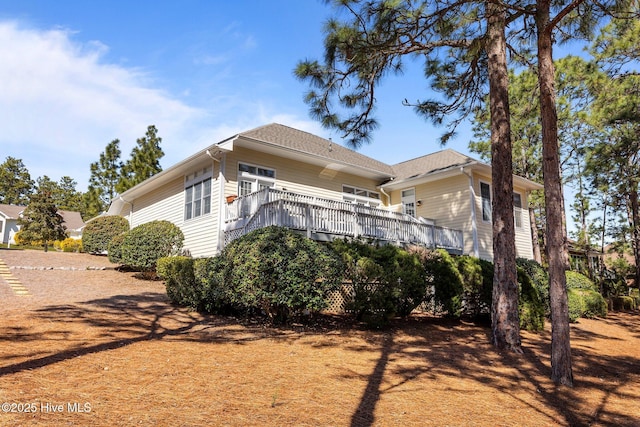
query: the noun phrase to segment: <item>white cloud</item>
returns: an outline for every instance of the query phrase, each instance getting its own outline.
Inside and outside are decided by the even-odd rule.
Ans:
[[[99,42],[79,43],[72,41],[70,31],[60,29],[41,31],[22,27],[16,22],[2,22],[0,26],[0,83],[0,142],[3,157],[11,156],[23,159],[33,178],[45,174],[56,180],[63,175],[68,175],[77,180],[80,188],[84,188],[88,179],[89,164],[98,159],[100,153],[111,140],[120,138],[124,158],[128,155],[137,138],[143,136],[148,125],[155,124],[163,135],[180,134],[189,123],[202,117],[204,113],[177,100],[159,90],[149,86],[150,77],[141,70],[129,69],[100,62],[108,48]]]
[[[45,175],[56,181],[65,175],[75,179],[79,190],[84,191],[88,183],[90,163],[97,161],[109,142],[119,138],[123,161],[128,158],[137,138],[144,136],[148,125],[155,125],[162,140],[161,146],[165,153],[162,164],[165,169],[201,149],[242,131],[274,122],[281,123],[320,135],[324,132],[317,123],[283,112],[276,100],[250,99],[227,89],[222,93],[217,93],[210,83],[201,83],[215,92],[206,94],[210,101],[209,106],[196,108],[186,104],[173,95],[154,87],[153,72],[107,63],[104,58],[110,48],[99,41],[78,42],[71,31],[63,29],[41,30],[26,27],[18,22],[0,22],[0,159],[2,163],[7,156],[22,159],[33,179]],[[188,91],[201,91],[198,82]]]

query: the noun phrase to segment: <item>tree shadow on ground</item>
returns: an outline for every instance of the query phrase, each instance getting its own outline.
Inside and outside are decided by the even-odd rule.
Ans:
[[[91,354],[116,349],[147,340],[176,340],[188,342],[244,344],[267,338],[272,341],[292,341],[311,336],[325,337],[328,329],[335,328],[332,340],[314,339],[310,346],[339,346],[346,352],[368,352],[375,356],[372,370],[364,378],[366,384],[351,418],[351,426],[370,426],[376,424],[376,408],[382,398],[407,386],[414,386],[412,392],[429,394],[424,381],[445,382],[447,378],[461,378],[511,396],[533,411],[542,412],[541,408],[552,408],[542,414],[552,423],[564,425],[639,425],[635,411],[623,412],[609,409],[608,401],[613,396],[621,396],[632,401],[639,396],[625,396],[625,387],[640,376],[638,360],[631,356],[603,355],[583,345],[573,351],[576,389],[555,386],[548,379],[551,373],[549,364],[550,340],[548,331],[539,335],[525,334],[523,355],[497,352],[490,344],[490,331],[488,326],[425,316],[394,320],[390,328],[382,331],[362,331],[352,324],[331,318],[316,327],[295,326],[267,327],[260,321],[241,321],[235,318],[204,315],[171,305],[164,293],[147,292],[134,295],[120,295],[73,304],[47,306],[33,311],[27,326],[15,325],[0,335],[0,346],[3,342],[12,344],[12,354],[0,353],[0,377],[28,370],[32,370]],[[363,374],[350,370],[348,361],[326,380],[339,380]],[[573,338],[582,342],[609,337],[573,328]],[[629,329],[631,334],[638,332],[638,325],[622,316],[616,326]],[[602,394],[594,408],[584,409],[592,403],[584,399],[584,390]],[[362,340],[340,340],[353,334]],[[443,386],[446,391],[455,391],[455,384]]]
[[[551,372],[549,358],[551,347],[549,333],[531,334],[524,344],[524,354],[501,353],[489,345],[490,331],[488,327],[469,326],[463,322],[443,319],[426,318],[402,321],[393,328],[409,335],[409,339],[399,340],[392,330],[379,339],[379,356],[376,364],[368,379],[367,385],[351,421],[351,426],[370,426],[375,424],[375,406],[382,396],[407,383],[424,378],[437,382],[445,378],[460,377],[494,388],[519,400],[524,405],[548,418],[550,423],[570,426],[593,425],[640,426],[637,409],[630,407],[624,412],[609,409],[607,403],[614,394],[635,403],[640,396],[625,395],[624,388],[638,379],[640,374],[638,359],[632,356],[604,356],[584,346],[573,350],[575,385],[573,389],[553,384],[550,380]],[[619,339],[574,329],[576,340],[588,340],[598,338]],[[602,394],[594,408],[583,396],[595,393]],[[522,388],[531,384],[528,400]],[[544,412],[531,401],[541,401]],[[396,367],[395,360],[404,360],[404,364]],[[622,327],[630,326],[633,331],[637,326],[622,323]],[[353,348],[352,351],[361,351],[365,348]],[[347,371],[345,378],[354,374]],[[394,379],[390,384],[388,376]],[[546,408],[553,408],[552,414]]]

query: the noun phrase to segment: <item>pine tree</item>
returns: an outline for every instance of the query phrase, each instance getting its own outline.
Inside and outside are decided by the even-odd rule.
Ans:
[[[118,183],[122,164],[120,158],[121,152],[119,148],[119,140],[115,139],[106,146],[105,151],[100,154],[99,161],[95,162],[90,165],[90,176],[88,190],[84,197],[85,212],[91,217],[95,216],[103,212],[117,194],[116,187]]]
[[[137,139],[137,145],[132,150],[130,159],[122,166],[118,183],[116,187],[117,192],[121,193],[151,177],[161,171],[160,159],[165,155],[160,146],[162,139],[157,136],[157,128],[152,125],[148,127],[145,137]]]
[[[27,169],[21,159],[17,159],[9,156],[0,166],[0,203],[16,205],[25,205],[29,202],[29,197],[33,191],[34,183]]]
[[[41,241],[47,253],[49,244],[54,241],[66,238],[66,232],[63,223],[63,217],[59,214],[50,192],[46,190],[39,191],[31,196],[31,201],[23,212],[22,216],[18,221],[21,226],[21,239],[32,243]]]

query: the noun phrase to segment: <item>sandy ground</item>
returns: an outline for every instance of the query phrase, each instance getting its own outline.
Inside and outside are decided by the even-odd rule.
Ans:
[[[610,313],[607,319],[582,320],[571,327],[575,388],[557,387],[550,381],[550,330],[540,334],[523,333],[524,355],[501,354],[489,345],[489,330],[486,326],[427,317],[399,320],[386,331],[369,331],[347,326],[338,319],[326,319],[313,327],[294,325],[283,328],[268,328],[260,323],[194,313],[168,304],[163,283],[137,280],[131,273],[117,272],[105,257],[69,253],[5,250],[0,250],[0,295],[3,305],[0,327],[0,426],[21,426],[427,426],[640,426],[640,315],[636,313]]]

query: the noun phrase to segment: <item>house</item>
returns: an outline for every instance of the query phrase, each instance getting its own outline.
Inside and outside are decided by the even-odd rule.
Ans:
[[[319,240],[350,236],[402,244],[420,244],[430,247],[442,247],[452,252],[469,254],[489,260],[493,259],[491,217],[491,166],[449,149],[393,165],[376,160],[309,133],[278,124],[270,124],[232,136],[193,155],[128,190],[113,200],[107,214],[127,217],[131,227],[154,220],[168,220],[180,227],[185,235],[184,247],[195,257],[214,255],[232,240],[254,229],[271,225],[287,226]],[[530,191],[541,188],[539,184],[514,175],[514,192],[517,256],[533,259],[533,253],[526,209]]]
[[[2,238],[2,244],[15,244],[14,236],[21,229],[18,221],[26,207],[24,206],[0,204],[0,235]],[[80,239],[82,235],[82,231],[85,225],[79,212],[61,210],[57,212],[63,217],[63,223],[69,236],[73,238]]]

